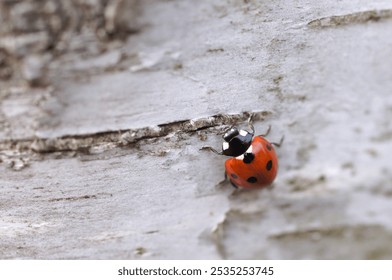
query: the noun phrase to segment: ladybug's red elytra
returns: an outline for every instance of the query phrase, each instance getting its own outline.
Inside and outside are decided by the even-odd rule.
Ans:
[[[219,152],[210,147],[204,147],[201,149],[207,149],[212,151],[217,154],[221,155],[230,156],[231,158],[226,160],[225,165],[225,176],[235,188],[241,187],[250,189],[255,188],[262,188],[271,185],[276,177],[278,169],[278,159],[273,145],[279,147],[283,141],[283,136],[280,143],[271,143],[263,137],[268,136],[271,126],[264,135],[254,136],[254,128],[249,118],[249,126],[251,132],[244,130],[239,130],[235,127],[228,129],[222,137],[224,141],[222,145],[222,151]]]

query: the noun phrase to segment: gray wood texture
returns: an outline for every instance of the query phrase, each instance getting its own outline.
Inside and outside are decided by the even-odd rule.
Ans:
[[[88,33],[68,29],[58,36],[59,43],[49,52],[40,36],[58,33],[23,31],[31,37],[12,36],[12,29],[2,27],[0,45],[7,55],[0,59],[1,88],[0,105],[0,258],[55,259],[386,259],[392,258],[392,123],[392,4],[388,1],[265,1],[149,1],[129,1],[125,8],[123,1],[109,1],[110,7],[102,7],[106,25]],[[221,147],[221,132],[231,125],[246,127],[246,120],[251,112],[255,113],[254,125],[258,133],[263,133],[269,125],[273,127],[268,139],[277,142],[284,135],[286,140],[278,151],[280,170],[272,188],[252,191],[236,191],[228,184],[222,185],[225,158],[199,149],[203,146]],[[138,30],[120,38],[112,38],[111,31]],[[101,32],[108,33],[104,39],[94,37]],[[6,6],[17,14],[18,6]]]

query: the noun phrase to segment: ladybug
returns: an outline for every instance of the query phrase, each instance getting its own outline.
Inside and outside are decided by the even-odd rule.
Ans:
[[[217,154],[232,157],[226,160],[225,165],[225,178],[229,180],[232,185],[236,188],[240,187],[249,189],[258,188],[262,188],[271,185],[276,177],[278,169],[278,159],[274,147],[274,145],[278,147],[283,143],[283,136],[280,143],[272,143],[263,137],[267,136],[271,128],[270,126],[265,134],[263,135],[254,136],[255,130],[249,119],[249,127],[251,132],[244,130],[240,130],[235,127],[230,128],[224,133],[223,138],[222,150],[220,153],[211,147],[202,147]]]

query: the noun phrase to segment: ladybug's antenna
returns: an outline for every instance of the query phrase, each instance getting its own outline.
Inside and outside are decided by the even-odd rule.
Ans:
[[[201,150],[208,150],[214,152],[214,153],[219,155],[223,155],[222,152],[219,152],[213,148],[209,146],[203,146],[203,147],[199,149]]]
[[[251,132],[254,136],[255,130],[253,125],[253,121],[254,113],[251,113],[248,119],[248,126],[251,131],[253,132]]]

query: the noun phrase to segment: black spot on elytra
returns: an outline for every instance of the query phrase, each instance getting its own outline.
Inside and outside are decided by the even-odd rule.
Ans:
[[[246,164],[250,164],[254,159],[255,157],[253,153],[245,153],[244,156],[243,162]]]
[[[272,160],[269,160],[266,165],[267,172],[268,171],[270,171],[271,170],[273,165]]]
[[[252,176],[253,177],[249,177],[247,180],[247,182],[252,183],[256,183],[257,182],[257,178]]]
[[[232,178],[237,179],[238,177],[236,174],[232,173],[231,176]]]
[[[272,149],[271,145],[267,144],[266,147],[270,152]]]

